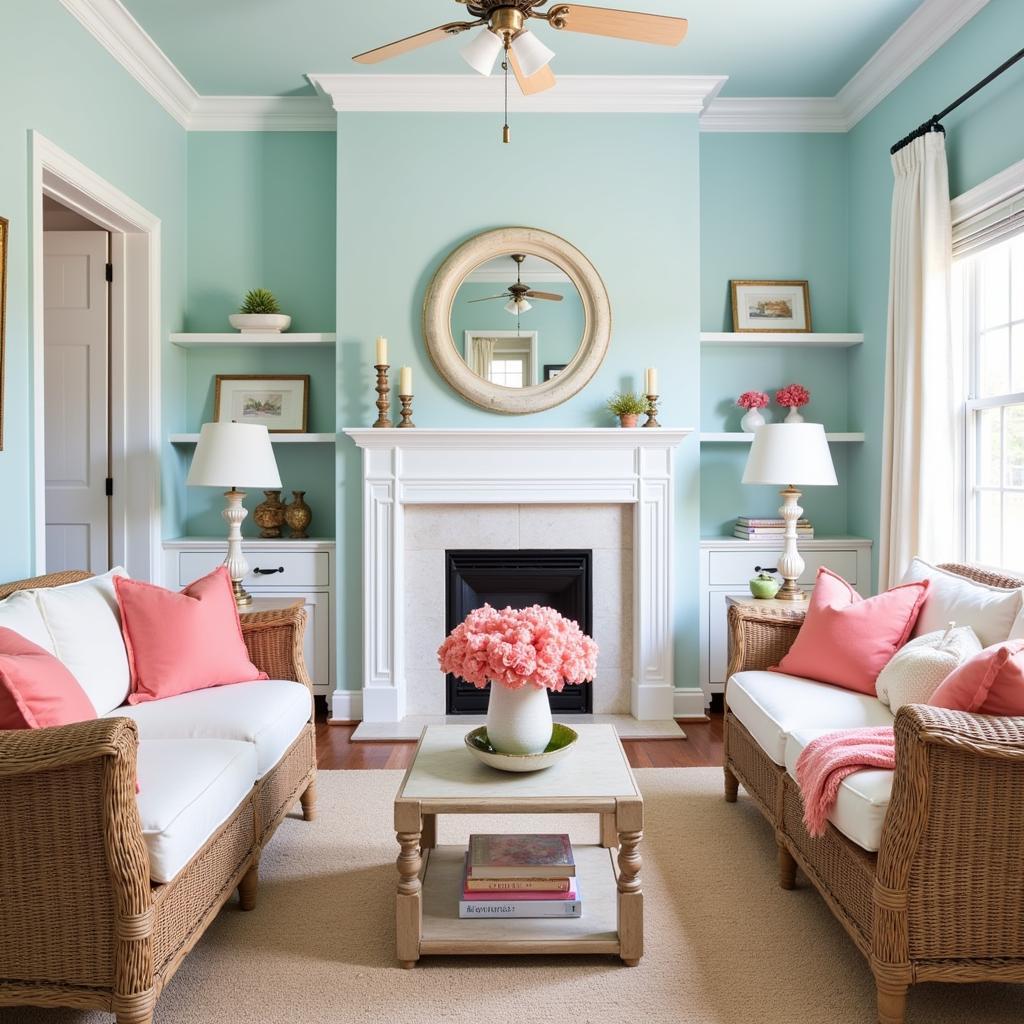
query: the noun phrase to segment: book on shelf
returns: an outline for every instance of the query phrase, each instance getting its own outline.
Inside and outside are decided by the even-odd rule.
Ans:
[[[735,525],[752,528],[768,528],[777,527],[781,528],[785,526],[785,520],[777,516],[752,517],[744,516],[737,516]],[[811,526],[810,520],[806,517],[802,517],[796,521],[798,526]]]
[[[459,919],[476,918],[579,918],[582,914],[582,903],[578,879],[573,878],[569,890],[560,893],[517,890],[504,892],[498,897],[493,893],[482,893],[468,889],[470,860],[471,854],[467,853],[463,873],[463,886],[462,897],[459,901]]]
[[[522,878],[570,878],[575,876],[576,870],[568,834],[474,834],[469,837],[468,876],[471,880]]]
[[[735,527],[733,531],[734,537],[751,541],[782,539],[785,533],[783,529],[756,530],[756,531]],[[803,539],[813,539],[814,533],[813,528],[797,528],[797,537]]]
[[[546,893],[568,893],[571,889],[571,879],[567,877],[541,878],[518,877],[514,878],[467,878],[466,892],[488,893],[512,891],[530,891]]]

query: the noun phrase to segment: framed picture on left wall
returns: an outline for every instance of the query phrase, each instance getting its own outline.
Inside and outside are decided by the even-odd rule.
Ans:
[[[0,217],[0,452],[4,446],[4,414],[5,408],[4,393],[6,310],[7,259],[9,223],[7,219]]]
[[[233,422],[266,425],[270,433],[305,433],[308,429],[309,375],[284,375],[275,377],[259,375],[216,375],[215,388],[214,421],[219,422]]]

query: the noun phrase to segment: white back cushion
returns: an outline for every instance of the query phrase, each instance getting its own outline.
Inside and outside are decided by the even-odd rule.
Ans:
[[[971,626],[984,648],[1006,640],[1022,607],[1022,589],[1008,590],[984,585],[943,570],[915,557],[901,582],[908,583],[928,579],[931,583],[913,633],[915,637],[945,629],[951,620],[958,626]]]
[[[100,576],[54,588],[39,588],[33,592],[52,642],[53,652],[76,678],[101,716],[124,703],[130,690],[130,673],[113,582],[115,576],[127,577],[125,570],[119,567]]]
[[[35,590],[16,592],[4,600],[0,601],[0,627],[10,629],[52,654],[56,653],[49,633],[38,607]]]
[[[903,704],[927,704],[938,687],[949,674],[982,649],[979,639],[970,627],[964,626],[926,634],[911,640],[895,654],[882,670],[876,681],[876,692],[879,700],[888,705],[894,716]]]

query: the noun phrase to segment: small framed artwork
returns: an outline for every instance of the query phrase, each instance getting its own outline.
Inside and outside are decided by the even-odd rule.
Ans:
[[[552,380],[559,376],[565,369],[568,364],[544,364],[543,370],[544,370],[543,380],[548,381]]]
[[[309,375],[264,376],[260,375],[216,375],[214,421],[219,422],[233,422],[266,425],[270,433],[305,433],[308,428]]]
[[[802,333],[811,331],[811,317],[808,282],[804,280],[788,281],[767,281],[731,280],[733,332],[789,332]]]
[[[6,304],[7,260],[9,223],[7,219],[0,217],[0,451],[3,450],[4,435],[3,431],[4,417],[4,381],[5,347]]]

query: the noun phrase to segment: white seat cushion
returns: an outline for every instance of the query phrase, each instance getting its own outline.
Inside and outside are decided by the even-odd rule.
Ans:
[[[828,684],[785,674],[758,670],[736,673],[727,683],[726,699],[729,709],[750,733],[767,755],[780,767],[785,763],[786,737],[795,729],[819,729],[823,731],[893,724],[893,715],[877,698]]]
[[[137,761],[140,792],[137,799],[144,838],[149,854],[151,879],[157,882],[167,882],[174,878],[251,791],[256,777],[256,750],[251,743],[227,740],[176,740],[161,739],[140,741]]]
[[[865,769],[849,776],[840,784],[836,802],[828,817],[829,821],[850,840],[869,852],[879,851],[884,818],[890,801],[894,772],[886,769]],[[802,750],[815,738],[832,729],[797,729],[791,733],[786,743],[785,762],[789,775],[796,781],[796,763]]]
[[[261,777],[276,764],[310,719],[312,707],[309,690],[302,684],[292,681],[261,680],[209,688],[132,706],[118,707],[106,717],[127,716],[136,721],[141,739],[222,739],[248,742],[256,747],[257,777]]]
[[[8,628],[52,654],[56,655],[52,639],[39,609],[35,590],[16,592],[0,602],[0,628]]]

